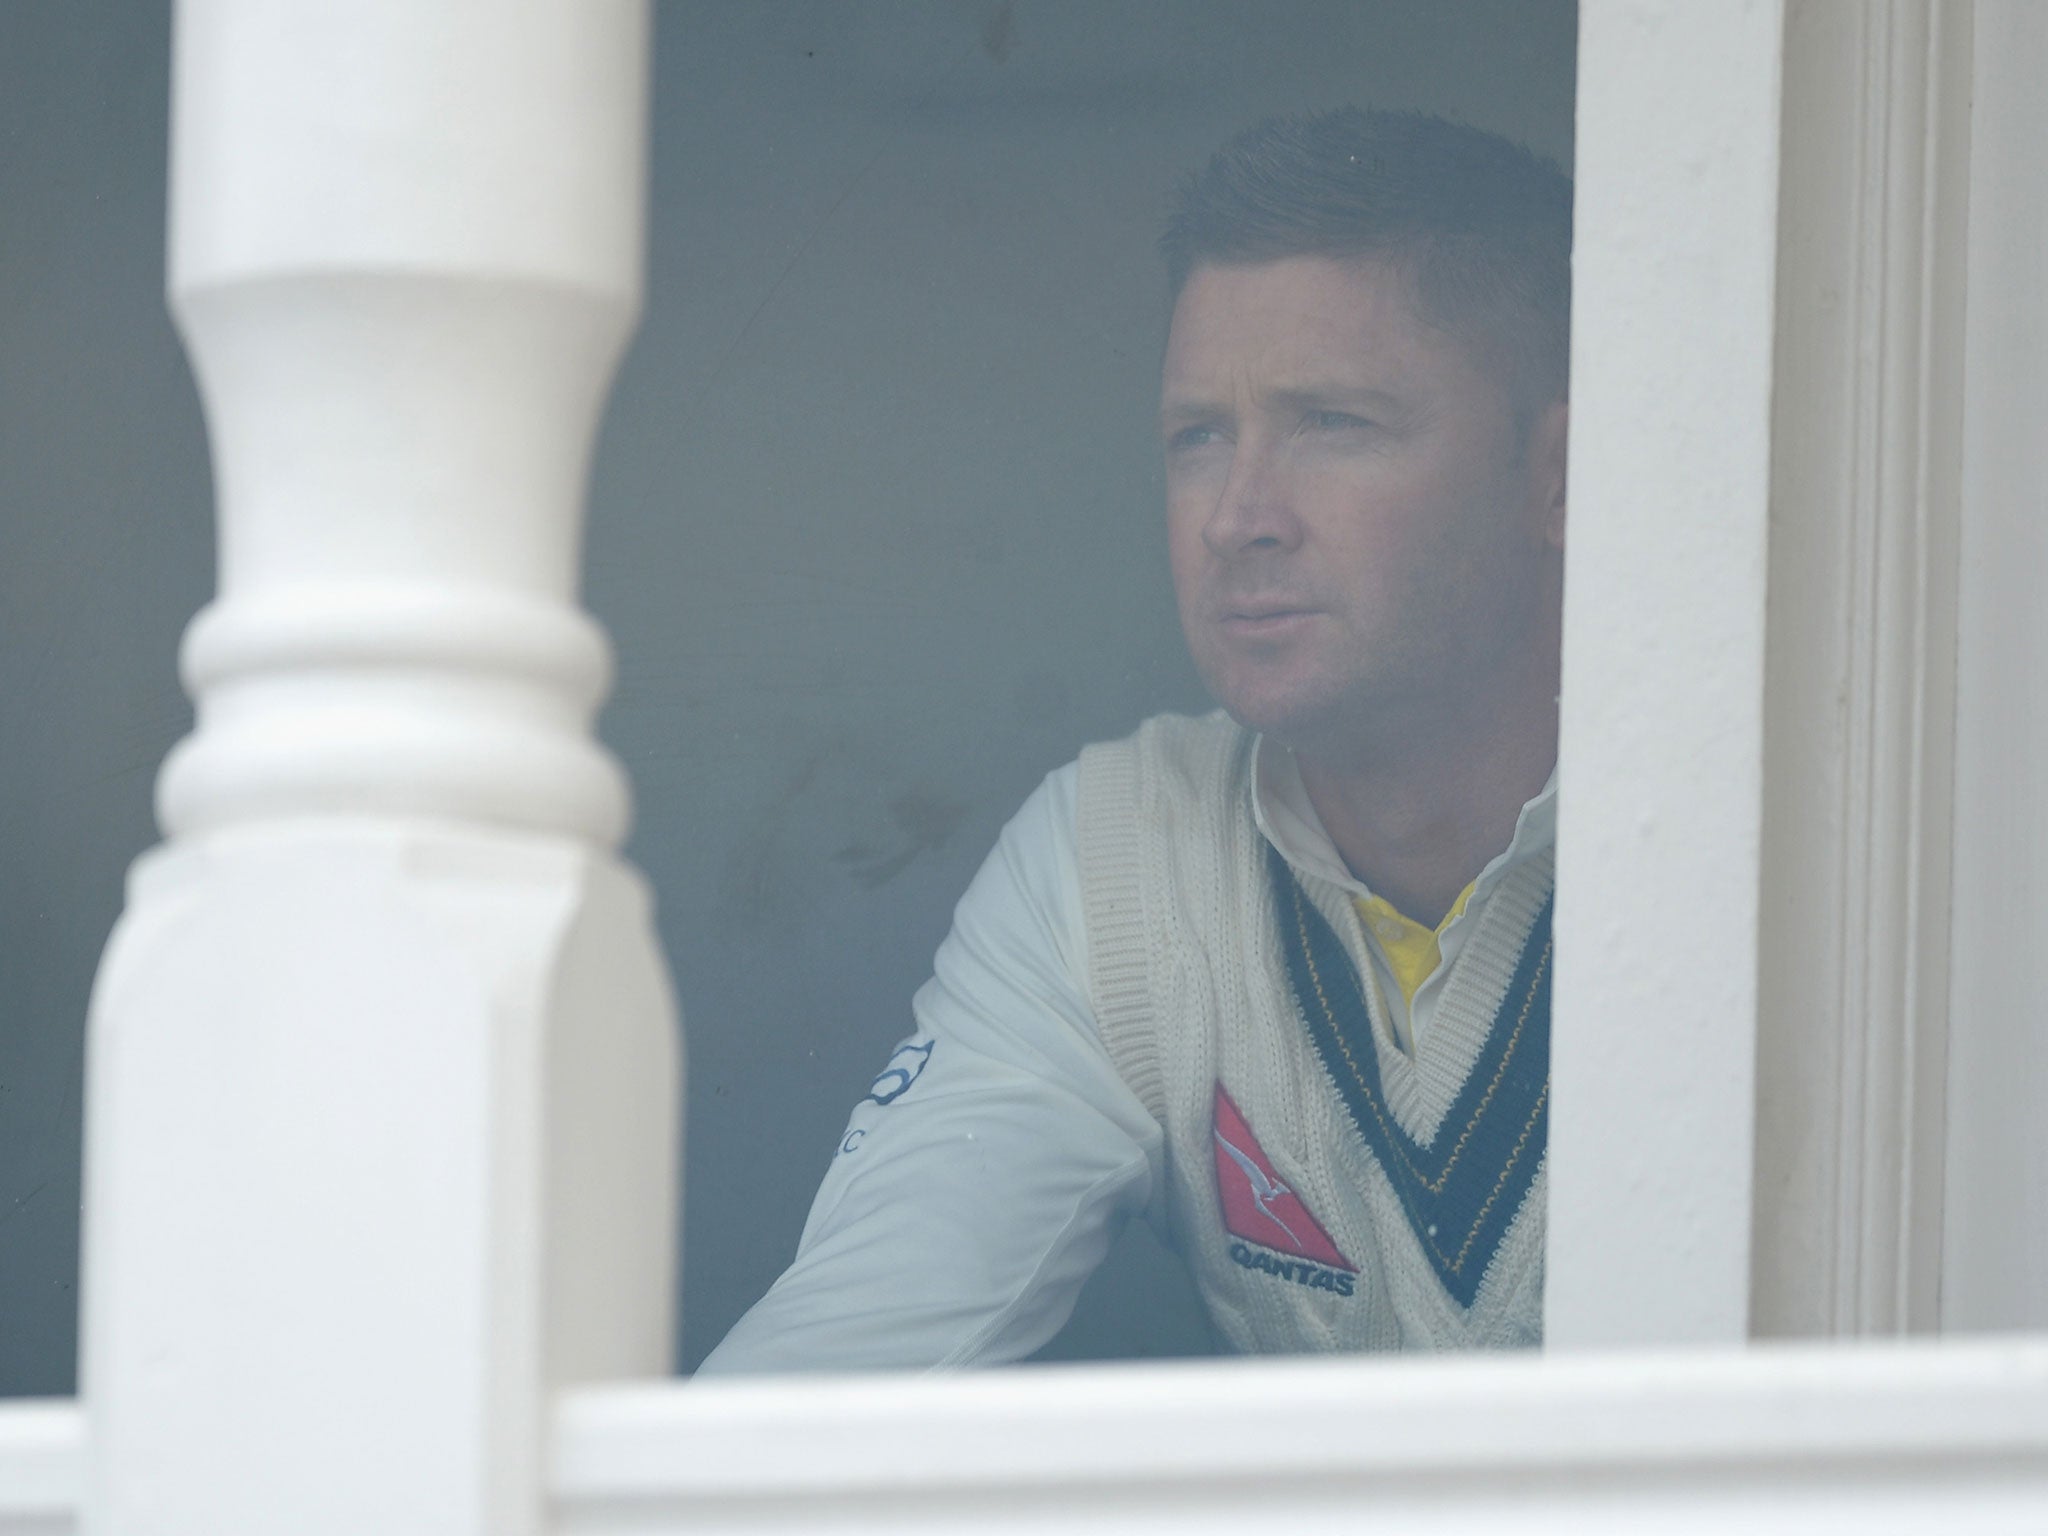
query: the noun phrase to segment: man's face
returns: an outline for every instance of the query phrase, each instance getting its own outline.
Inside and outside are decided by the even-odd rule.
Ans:
[[[1297,746],[1342,746],[1439,710],[1447,697],[1478,696],[1511,671],[1529,672],[1530,646],[1553,647],[1563,530],[1563,405],[1519,429],[1508,385],[1467,346],[1416,317],[1405,272],[1377,261],[1300,257],[1253,264],[1198,266],[1182,289],[1172,320],[1161,389],[1170,557],[1186,639],[1208,687],[1239,721]]]

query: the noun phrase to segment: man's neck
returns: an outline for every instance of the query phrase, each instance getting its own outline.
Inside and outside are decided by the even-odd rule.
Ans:
[[[1389,733],[1399,750],[1337,752],[1304,748],[1294,752],[1304,790],[1345,864],[1359,880],[1409,918],[1433,927],[1440,923],[1464,888],[1511,842],[1522,807],[1542,790],[1556,760],[1557,729],[1554,694],[1524,711],[1527,718],[1509,721],[1494,715],[1478,739],[1464,732]]]

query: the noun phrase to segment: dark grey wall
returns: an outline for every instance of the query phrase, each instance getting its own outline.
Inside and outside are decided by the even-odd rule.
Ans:
[[[622,678],[602,730],[634,775],[641,809],[629,852],[655,879],[691,1051],[684,1364],[694,1364],[786,1260],[846,1110],[898,1034],[953,904],[1000,825],[1044,772],[1154,710],[1202,702],[1179,646],[1159,544],[1151,411],[1164,314],[1151,242],[1171,179],[1256,115],[1352,101],[1431,108],[1505,130],[1563,158],[1570,153],[1573,14],[1568,0],[1266,0],[994,0],[685,4],[659,6],[649,298],[600,443],[592,495],[587,598],[619,642]],[[0,862],[0,1394],[71,1390],[78,1189],[79,1021],[126,861],[151,838],[147,797],[154,766],[189,718],[171,671],[176,634],[210,588],[207,473],[197,407],[160,304],[166,26],[157,7],[75,2],[0,10]],[[1178,1272],[1138,1234],[1099,1277],[1057,1354],[1173,1353],[1205,1345]]]
[[[98,1],[73,5],[8,4],[0,9],[0,1394],[71,1391],[75,1332],[83,1009],[98,953],[119,906],[124,867],[153,837],[149,795],[157,762],[190,722],[172,660],[182,624],[211,591],[212,565],[208,471],[197,402],[162,303],[167,27],[157,8]]]

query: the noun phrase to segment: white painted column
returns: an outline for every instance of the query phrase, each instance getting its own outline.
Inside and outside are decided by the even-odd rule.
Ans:
[[[220,596],[190,628],[182,661],[199,719],[158,784],[165,846],[140,860],[96,986],[91,1016],[83,1381],[90,1462],[87,1529],[111,1536],[349,1532],[520,1533],[542,1528],[542,1430],[554,1384],[669,1369],[678,1054],[672,1005],[642,881],[614,856],[628,814],[624,778],[589,733],[610,665],[603,636],[575,604],[583,482],[595,422],[640,296],[647,14],[640,0],[332,0],[183,0],[176,21],[169,285],[207,407],[219,500]]]
[[[1764,675],[1782,6],[1777,0],[1702,5],[1685,0],[1585,0],[1581,8],[1572,402],[1574,438],[1600,448],[1573,461],[1568,535],[1546,1328],[1550,1346],[1740,1342],[1748,1332]]]

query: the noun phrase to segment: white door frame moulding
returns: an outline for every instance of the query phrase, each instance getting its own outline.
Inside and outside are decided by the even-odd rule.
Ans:
[[[1808,0],[1787,10],[1779,224],[1764,772],[1753,1330],[1800,1337],[1928,1331],[1938,1323],[1950,927],[1949,872],[1952,784],[1972,58],[1970,0]]]
[[[2040,1108],[2048,1099],[2048,1037],[2041,1002],[2048,994],[2048,804],[2042,766],[2048,755],[2048,605],[2041,598],[2048,571],[2048,431],[2048,297],[2042,281],[2043,252],[2048,250],[2048,105],[2038,87],[2048,72],[2048,9],[2030,0],[1976,0],[1976,108],[1971,171],[1962,560],[1957,698],[1948,1128],[1941,1309],[1943,1330],[2048,1329],[2048,1132]]]

